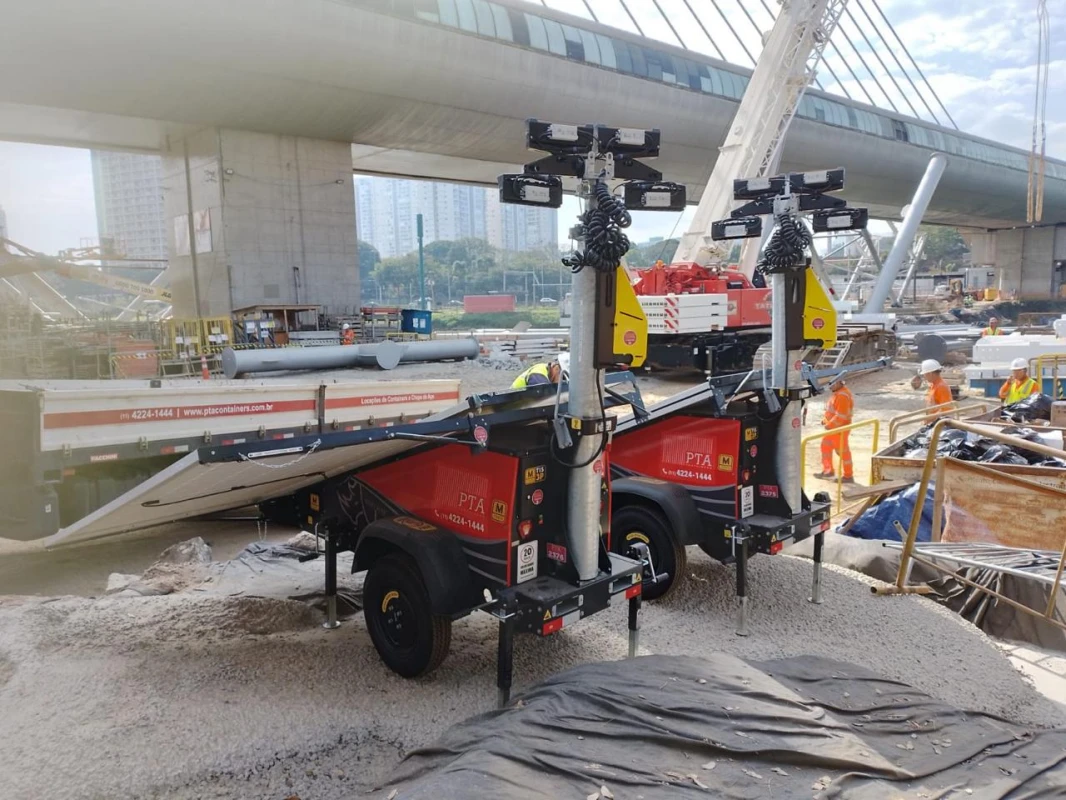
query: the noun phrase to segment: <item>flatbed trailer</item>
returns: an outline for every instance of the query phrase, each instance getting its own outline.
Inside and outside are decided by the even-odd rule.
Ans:
[[[48,536],[95,511],[201,446],[290,439],[300,435],[387,425],[424,417],[454,404],[459,398],[459,381],[341,382],[286,380],[232,382],[227,381],[176,380],[56,381],[0,381],[0,444],[6,454],[19,454],[0,463],[0,537],[27,540]]]

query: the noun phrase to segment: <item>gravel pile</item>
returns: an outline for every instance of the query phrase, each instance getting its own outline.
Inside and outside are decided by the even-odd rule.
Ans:
[[[253,797],[349,798],[382,782],[405,751],[433,740],[446,726],[495,704],[495,625],[482,614],[456,623],[451,654],[437,674],[413,683],[396,677],[380,664],[359,616],[332,633],[318,628],[319,613],[295,601],[242,597],[207,597],[188,592],[165,597],[2,598],[0,604],[0,784],[8,798]],[[690,578],[664,603],[645,606],[642,644],[648,652],[704,655],[721,651],[758,659],[812,653],[860,664],[953,703],[1036,725],[1060,725],[1066,722],[983,634],[924,599],[873,597],[865,579],[842,570],[826,569],[824,606],[807,604],[811,563],[790,557],[758,557],[751,562],[751,636],[739,639],[733,632],[733,572],[691,549]],[[561,669],[587,661],[623,658],[627,650],[624,603],[548,640],[519,637],[516,648],[517,690]]]

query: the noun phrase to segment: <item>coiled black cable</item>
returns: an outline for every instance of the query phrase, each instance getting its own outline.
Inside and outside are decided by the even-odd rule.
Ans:
[[[805,250],[812,245],[812,237],[806,226],[799,222],[791,214],[782,214],[776,217],[776,227],[757,265],[757,269],[764,274],[778,273],[793,269],[805,262]]]
[[[585,249],[573,251],[562,259],[562,263],[576,273],[587,266],[602,272],[614,272],[632,245],[622,229],[631,226],[632,218],[622,202],[611,194],[606,182],[599,178],[593,188],[596,206],[579,216]]]

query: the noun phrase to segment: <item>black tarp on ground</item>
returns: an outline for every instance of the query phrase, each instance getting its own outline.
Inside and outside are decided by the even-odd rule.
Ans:
[[[1029,732],[1001,719],[954,709],[902,683],[886,680],[863,668],[813,656],[755,663],[722,654],[712,659],[678,656],[658,656],[585,665],[554,676],[522,696],[507,709],[478,716],[452,727],[433,745],[410,753],[384,791],[396,800],[482,798],[588,798],[605,786],[616,800],[671,798],[848,798],[876,800],[907,797],[1046,798],[1066,796],[1066,730]]]

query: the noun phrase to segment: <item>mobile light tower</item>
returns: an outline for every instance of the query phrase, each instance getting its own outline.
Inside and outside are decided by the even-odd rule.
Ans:
[[[568,410],[556,418],[556,449],[569,468],[568,527],[572,558],[579,582],[593,579],[604,561],[599,528],[601,489],[607,474],[603,456],[614,421],[604,413],[603,369],[620,365],[639,367],[645,359],[647,344],[647,323],[620,261],[631,245],[623,230],[631,224],[630,210],[681,211],[685,206],[685,186],[662,180],[662,174],[637,159],[658,157],[660,145],[659,130],[614,128],[596,124],[573,125],[550,123],[527,120],[527,148],[549,154],[525,166],[523,173],[502,175],[499,179],[500,202],[557,208],[562,204],[564,178],[576,179],[576,194],[583,202],[583,210],[570,236],[579,246],[562,261],[573,273]],[[612,184],[622,189],[622,199],[612,192]]]

